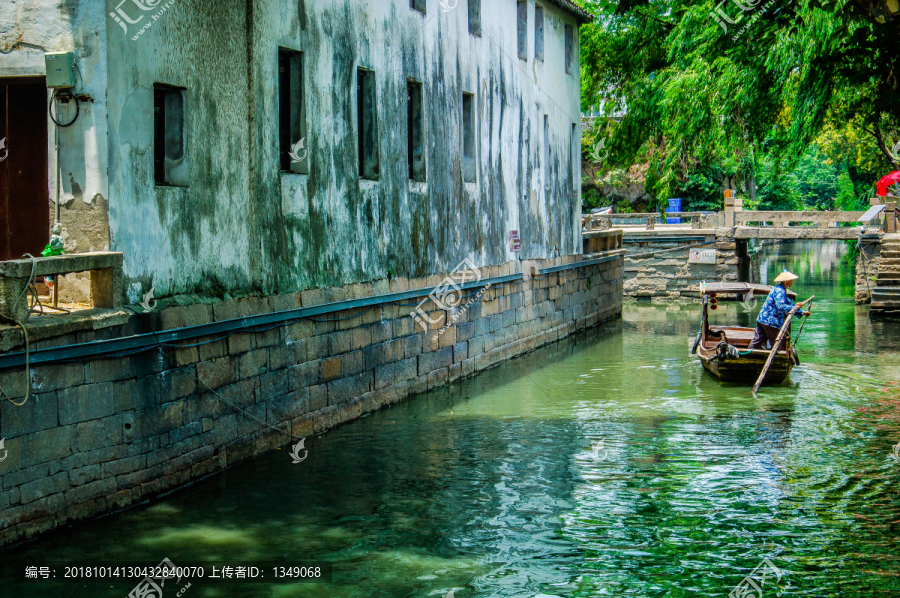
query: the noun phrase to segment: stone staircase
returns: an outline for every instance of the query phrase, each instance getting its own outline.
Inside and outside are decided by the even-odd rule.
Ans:
[[[874,319],[881,319],[900,320],[900,234],[885,234],[882,239],[881,256],[875,287],[872,292],[870,317]]]

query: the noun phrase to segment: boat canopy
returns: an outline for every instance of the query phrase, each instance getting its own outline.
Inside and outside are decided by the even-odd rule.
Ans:
[[[718,294],[730,294],[747,295],[750,291],[754,295],[768,295],[774,287],[768,285],[737,282],[714,282],[712,283],[707,283],[703,292],[705,294],[715,293]],[[788,289],[787,292],[789,298],[796,299],[797,295],[796,293]]]

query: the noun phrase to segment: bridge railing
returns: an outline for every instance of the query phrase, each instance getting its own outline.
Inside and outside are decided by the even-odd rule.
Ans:
[[[744,211],[736,209],[729,214],[727,209],[725,218],[726,226],[732,226],[728,224],[728,216],[733,215],[733,226],[746,227],[750,226],[759,227],[784,228],[799,224],[810,225],[814,228],[837,228],[846,223],[852,226],[876,223],[864,223],[859,220],[867,212],[857,211]],[[692,229],[713,228],[721,225],[722,211],[717,215],[698,212],[653,212],[647,213],[582,214],[582,231],[609,230],[612,226],[612,220],[646,220],[646,230],[653,230],[659,218],[690,218]]]
[[[814,224],[820,227],[834,227],[841,223],[855,223],[858,227],[859,219],[866,213],[861,211],[734,211],[735,226],[764,225],[769,222],[774,228],[785,228],[795,223]]]
[[[593,214],[586,214],[582,216],[582,228],[584,231],[601,230],[609,230],[611,227],[612,219],[642,219],[646,220],[647,230],[653,230],[656,220],[661,215],[658,211],[653,213]]]
[[[646,230],[655,230],[656,220],[664,217],[669,218],[690,218],[693,230],[716,225],[709,223],[708,218],[715,215],[705,214],[701,212],[669,212],[663,213],[653,212],[651,213],[628,213],[606,214],[583,214],[582,219],[582,227],[583,231],[602,230],[608,230],[612,225],[612,220],[633,219],[641,219],[646,221]]]

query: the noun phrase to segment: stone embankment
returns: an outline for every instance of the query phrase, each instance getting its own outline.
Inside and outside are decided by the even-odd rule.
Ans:
[[[735,239],[727,234],[733,229],[697,229],[690,231],[690,236],[684,235],[677,236],[664,230],[637,231],[625,237],[625,246],[628,250],[625,256],[625,275],[624,294],[640,299],[661,298],[699,297],[699,283],[705,282],[738,280],[738,258]],[[689,263],[689,252],[699,249],[715,251],[715,263]]]
[[[514,262],[482,269],[484,286],[466,292],[465,307],[443,312],[426,291],[443,283],[443,277],[396,279],[277,296],[184,305],[149,314],[119,315],[104,320],[101,313],[86,316],[85,324],[52,337],[44,328],[31,351],[86,344],[153,331],[152,338],[163,332],[221,323],[224,329],[261,314],[273,316],[347,300],[370,299],[368,308],[351,308],[317,317],[306,317],[179,342],[161,343],[139,353],[31,365],[29,399],[20,407],[4,400],[0,406],[0,437],[6,440],[0,459],[0,545],[9,544],[64,525],[141,502],[253,456],[316,433],[421,392],[444,385],[622,314],[622,258],[618,250],[599,258],[585,261],[579,256],[534,262]],[[0,385],[18,404],[24,400],[28,386],[23,368],[0,372]],[[422,311],[432,323],[424,331],[410,314],[423,298]],[[398,302],[396,293],[425,288],[421,298]],[[19,329],[5,329],[7,345]],[[307,442],[305,448],[313,459],[315,442]]]

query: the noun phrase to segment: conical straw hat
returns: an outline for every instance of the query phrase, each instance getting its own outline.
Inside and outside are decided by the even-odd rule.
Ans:
[[[798,276],[792,273],[785,269],[784,269],[782,273],[778,275],[775,279],[776,283],[789,281],[799,278]]]

